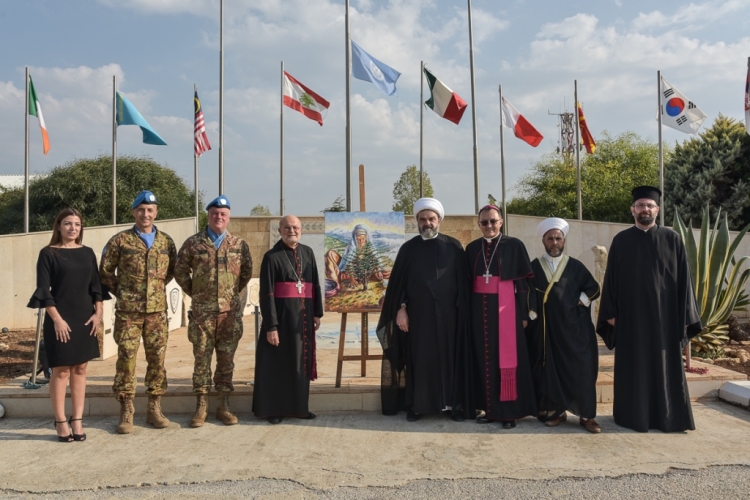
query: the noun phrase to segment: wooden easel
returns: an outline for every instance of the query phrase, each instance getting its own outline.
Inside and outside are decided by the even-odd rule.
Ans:
[[[369,360],[381,360],[383,355],[369,355],[369,341],[368,312],[364,311],[359,311],[361,315],[361,353],[358,355],[351,355],[345,356],[344,352],[346,332],[347,312],[341,313],[341,322],[339,344],[335,387],[339,388],[341,384],[343,361],[361,361],[361,377],[365,377],[367,368],[366,362]],[[364,170],[364,165],[359,165],[359,172],[360,204],[360,212],[366,212],[365,193]]]

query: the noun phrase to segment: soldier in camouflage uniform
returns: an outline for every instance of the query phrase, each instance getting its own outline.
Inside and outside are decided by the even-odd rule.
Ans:
[[[136,383],[135,371],[137,350],[142,336],[147,362],[145,382],[149,399],[147,421],[157,428],[166,428],[170,421],[161,413],[160,398],[167,390],[167,381],[164,363],[168,339],[166,284],[172,280],[176,258],[176,247],[171,237],[157,229],[153,224],[157,214],[156,197],[150,191],[142,191],[133,202],[132,211],[135,221],[135,226],[112,237],[103,250],[100,268],[101,281],[117,299],[114,332],[114,339],[118,346],[118,355],[113,389],[121,405],[120,421],[116,431],[122,435],[132,432]]]
[[[196,413],[190,423],[190,427],[200,427],[204,424],[208,411],[207,397],[211,386],[211,359],[215,349],[217,361],[213,381],[216,390],[219,394],[216,418],[228,425],[237,424],[237,418],[230,410],[228,401],[230,392],[234,390],[232,382],[234,366],[234,355],[243,333],[242,317],[245,304],[240,302],[240,292],[247,286],[252,274],[252,261],[248,245],[244,240],[228,233],[226,229],[230,219],[230,202],[222,195],[208,204],[208,226],[206,230],[198,233],[187,239],[179,251],[175,268],[175,278],[186,294],[192,298],[192,309],[189,316],[188,337],[193,346],[195,360],[193,378],[193,390],[197,397]]]

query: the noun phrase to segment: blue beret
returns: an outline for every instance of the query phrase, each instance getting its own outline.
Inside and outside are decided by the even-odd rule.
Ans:
[[[212,201],[206,206],[206,210],[208,210],[212,207],[215,207],[231,209],[230,203],[228,199],[225,195],[221,195]]]
[[[142,190],[136,197],[131,206],[131,209],[135,209],[137,207],[142,204],[157,204],[157,200],[154,194],[147,190]]]

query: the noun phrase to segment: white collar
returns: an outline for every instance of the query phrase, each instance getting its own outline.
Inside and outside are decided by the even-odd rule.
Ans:
[[[564,254],[561,253],[559,257],[553,257],[548,254],[545,252],[543,256],[549,263],[554,265],[556,267],[562,259],[564,255]]]
[[[659,224],[654,224],[654,225],[646,229],[644,229],[640,227],[636,224],[635,223],[635,227],[640,230],[644,232],[647,232],[652,229],[657,227],[658,225]]]
[[[494,238],[490,239],[486,238],[482,238],[488,243],[491,243],[496,240],[498,241],[501,239],[502,235],[502,233],[500,234]]]

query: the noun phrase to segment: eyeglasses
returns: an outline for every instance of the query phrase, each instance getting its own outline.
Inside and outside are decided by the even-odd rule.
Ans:
[[[647,204],[639,203],[634,205],[634,207],[638,210],[642,210],[647,209],[652,210],[658,208],[658,205],[654,204]]]
[[[483,220],[479,221],[480,225],[485,226],[483,227],[490,226],[494,226],[498,224],[503,220],[499,219],[492,219],[490,220]]]
[[[302,228],[299,226],[285,226],[281,228],[286,231],[298,231]]]

